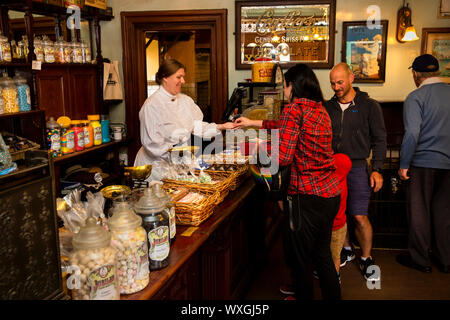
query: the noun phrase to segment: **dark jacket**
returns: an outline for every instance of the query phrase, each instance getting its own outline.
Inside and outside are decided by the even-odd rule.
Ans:
[[[370,98],[366,92],[362,92],[358,88],[354,87],[356,95],[350,106],[343,113],[336,96],[325,103],[325,107],[331,119],[333,133],[332,146],[334,153],[343,153],[349,156],[352,161],[352,167],[364,167],[369,156],[372,148],[372,170],[381,169],[386,156],[386,132],[382,110],[378,102]]]

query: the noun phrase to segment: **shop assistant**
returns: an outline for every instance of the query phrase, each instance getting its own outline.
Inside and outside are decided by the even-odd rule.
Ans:
[[[232,129],[236,126],[230,122],[219,124],[203,122],[203,113],[190,96],[181,93],[182,86],[185,82],[184,78],[185,74],[185,66],[175,59],[167,59],[160,66],[156,75],[156,81],[160,86],[156,92],[146,99],[139,113],[140,125],[140,136],[142,146],[137,154],[134,164],[136,166],[151,164],[155,161],[160,159],[169,160],[169,155],[168,150],[173,147],[183,145],[188,141],[192,134],[204,138],[209,139],[220,134],[220,130]]]

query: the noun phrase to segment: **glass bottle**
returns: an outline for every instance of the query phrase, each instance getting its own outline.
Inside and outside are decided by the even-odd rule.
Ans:
[[[60,125],[55,121],[53,117],[50,117],[49,121],[47,121],[46,126],[46,137],[47,147],[51,152],[53,157],[59,157],[62,155],[61,148],[61,138],[60,140],[61,134]]]
[[[11,62],[12,60],[11,51],[11,47],[7,37],[2,34],[0,30],[0,61],[3,62]]]
[[[4,113],[13,113],[18,112],[20,111],[19,106],[17,87],[12,79],[8,77],[4,78],[2,83],[3,85],[2,94],[4,106]]]
[[[164,202],[166,206],[166,210],[169,218],[170,236],[171,243],[175,242],[176,232],[176,224],[175,207],[170,196],[161,188],[161,183],[158,182],[153,185],[154,192],[157,197],[162,201]]]
[[[43,43],[40,37],[35,37],[34,40],[34,52],[36,56],[36,60],[39,61],[44,62],[44,52]]]
[[[73,282],[69,283],[72,290],[72,298],[75,300],[120,300],[120,292],[117,274],[117,251],[110,245],[111,239],[111,234],[102,227],[96,223],[96,219],[89,216],[86,220],[86,225],[82,227],[78,233],[74,235],[72,242],[74,250],[71,253],[69,259],[71,266],[75,268],[75,273],[71,278]]]
[[[111,245],[117,249],[118,257],[118,275],[121,294],[129,294],[137,292],[145,288],[149,282],[149,269],[148,252],[147,237],[145,229],[141,226],[142,222],[142,218],[134,213],[128,202],[117,202],[114,207],[113,215],[108,221],[108,226],[111,233]]]
[[[30,88],[27,82],[27,80],[19,75],[15,75],[14,79],[17,89],[18,94],[19,110],[22,111],[30,111],[31,109],[31,103]]]
[[[146,188],[142,197],[135,203],[134,208],[137,214],[141,216],[143,222],[143,226],[147,233],[147,236],[149,248],[149,252],[150,270],[155,270],[163,268],[167,266],[169,262],[170,250],[169,220],[166,212],[164,203],[153,193],[151,188]]]

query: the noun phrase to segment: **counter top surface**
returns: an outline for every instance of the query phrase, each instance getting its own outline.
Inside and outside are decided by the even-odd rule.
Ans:
[[[190,226],[185,226],[177,225],[176,236],[175,242],[171,245],[170,252],[169,265],[161,270],[150,271],[150,281],[146,288],[136,293],[128,295],[121,295],[121,300],[144,300],[151,299],[158,291],[183,265],[202,245],[209,237],[234,210],[241,205],[243,201],[251,191],[255,185],[254,180],[249,177],[242,182],[242,184],[235,190],[230,192],[223,202],[218,205],[211,216],[199,226],[197,230],[189,237],[180,235]]]

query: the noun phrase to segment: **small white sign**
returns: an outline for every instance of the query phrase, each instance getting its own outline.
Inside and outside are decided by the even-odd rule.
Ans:
[[[41,61],[33,60],[32,63],[32,70],[41,70]]]

